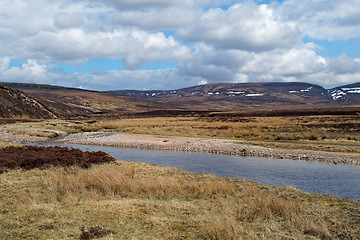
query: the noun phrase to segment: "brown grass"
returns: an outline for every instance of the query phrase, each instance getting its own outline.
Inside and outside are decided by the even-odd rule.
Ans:
[[[119,162],[92,167],[87,170],[72,168],[65,169],[55,168],[42,171],[37,169],[25,172],[17,171],[10,171],[0,176],[0,228],[5,239],[31,238],[38,239],[60,238],[65,239],[78,239],[85,229],[103,229],[113,233],[114,239],[142,239],[150,237],[156,239],[327,239],[337,239],[347,235],[347,239],[356,239],[360,231],[359,220],[360,204],[332,197],[305,194],[293,188],[277,188],[244,181],[182,171],[177,169],[140,163]]]
[[[0,142],[0,149],[1,149],[11,146],[18,146],[18,144],[14,144],[1,141]]]

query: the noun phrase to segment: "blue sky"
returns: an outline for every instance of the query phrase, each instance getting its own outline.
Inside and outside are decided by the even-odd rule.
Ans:
[[[360,81],[360,1],[310,0],[299,1],[293,0],[276,1],[266,0],[244,0],[240,1],[222,0],[77,0],[31,0],[2,0],[0,4],[0,81],[50,84],[96,90],[127,89],[175,89],[204,83],[269,81],[288,82],[293,81],[314,83],[328,88]]]

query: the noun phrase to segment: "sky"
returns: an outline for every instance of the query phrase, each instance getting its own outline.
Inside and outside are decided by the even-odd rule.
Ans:
[[[328,88],[352,83],[360,82],[360,0],[277,0],[244,0],[240,1],[224,0],[15,0],[0,0],[0,81],[47,84],[96,90],[118,90],[122,89],[159,90],[177,89],[201,84],[225,82],[234,83],[259,82],[308,82]]]

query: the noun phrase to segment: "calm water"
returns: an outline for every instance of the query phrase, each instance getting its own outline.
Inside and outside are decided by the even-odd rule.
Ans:
[[[273,159],[249,157],[244,157],[221,155],[198,153],[172,152],[145,150],[117,148],[111,147],[92,146],[71,144],[61,144],[61,146],[65,146],[77,148],[88,151],[103,151],[120,160],[141,162],[174,167],[193,172],[209,173],[225,177],[232,177],[259,182],[264,184],[282,186],[292,186],[306,192],[327,194],[360,201],[360,166],[340,165],[336,165],[324,163],[277,159]]]

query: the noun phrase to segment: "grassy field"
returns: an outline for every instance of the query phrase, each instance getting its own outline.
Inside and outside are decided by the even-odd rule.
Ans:
[[[82,239],[90,239],[91,235],[104,237],[101,239],[360,239],[360,203],[338,198],[313,194],[306,194],[294,188],[281,188],[262,185],[251,182],[188,172],[168,167],[162,167],[141,163],[121,162],[94,166],[87,170],[75,168],[53,168],[45,170],[36,169],[27,171],[13,170],[0,175],[0,236],[4,239]]]

